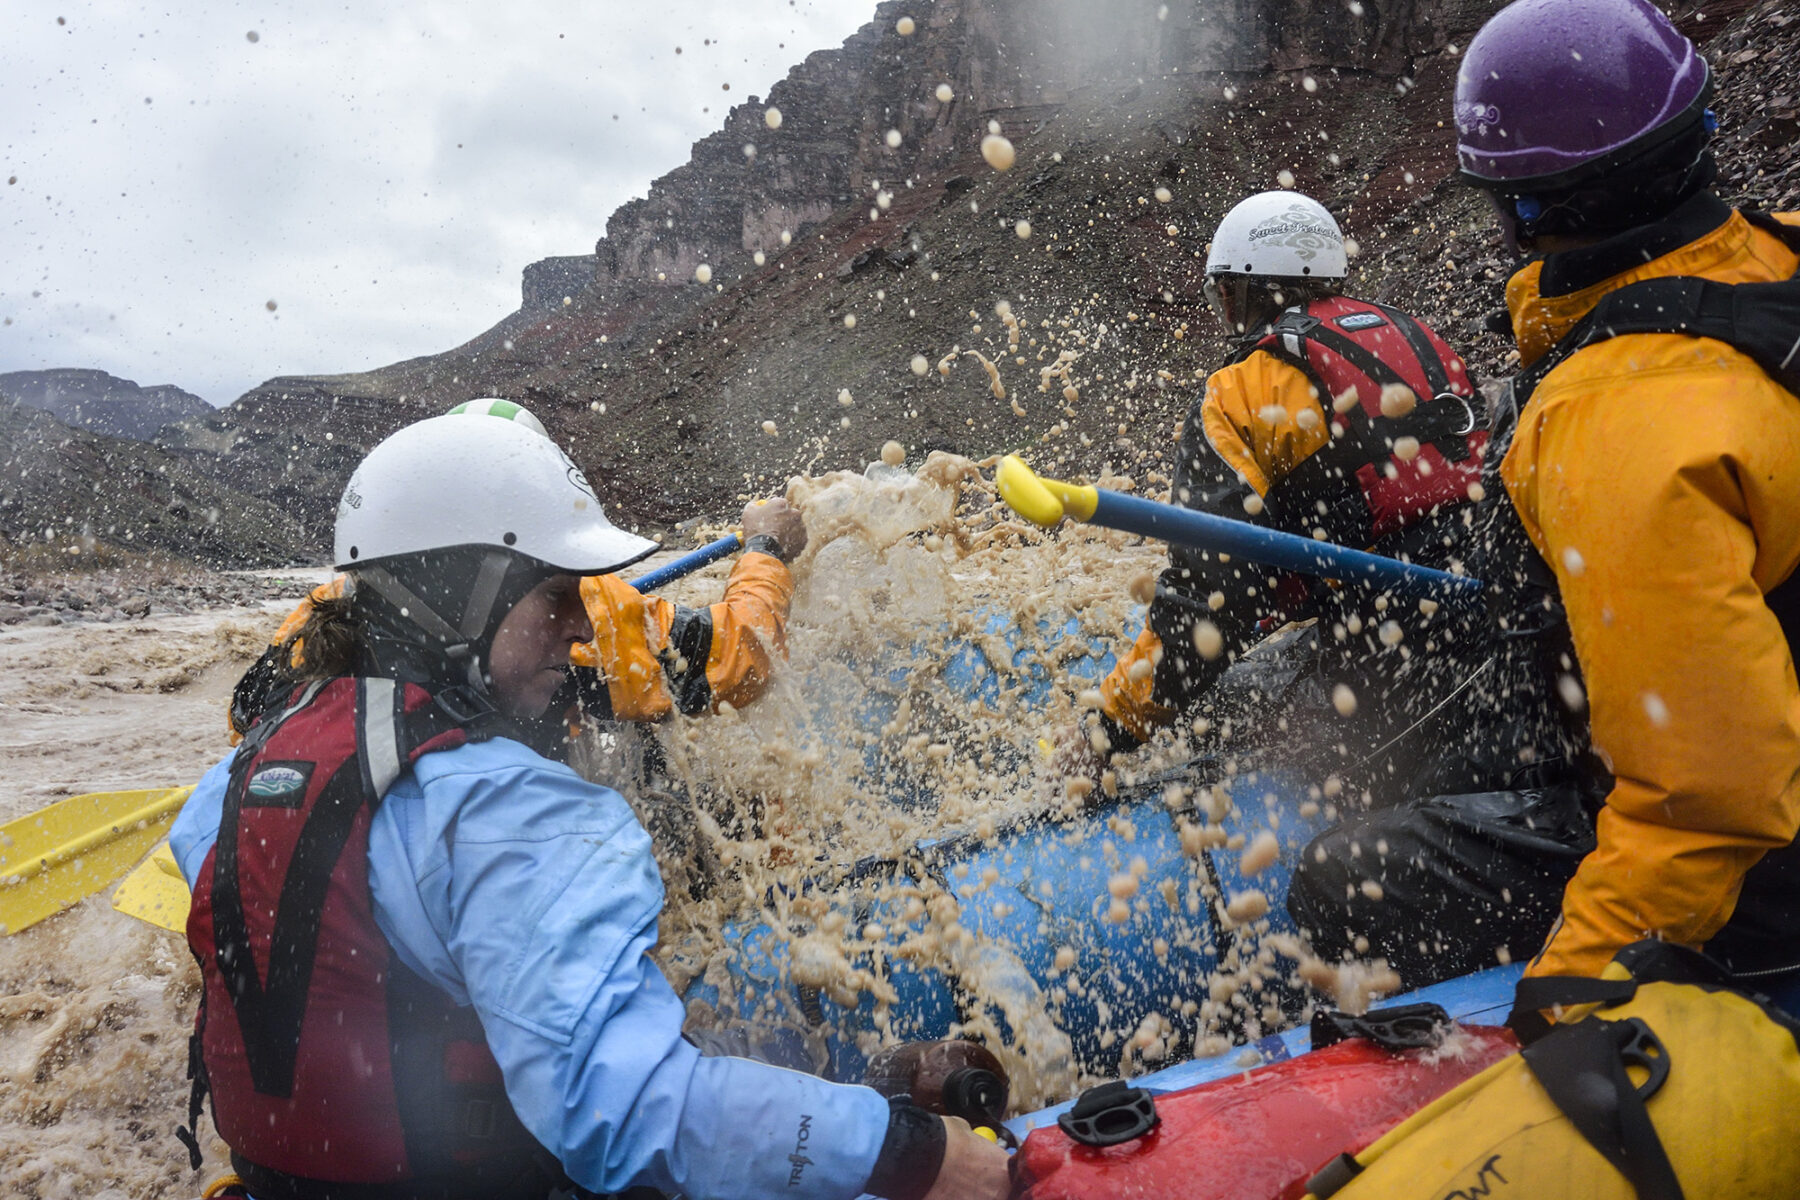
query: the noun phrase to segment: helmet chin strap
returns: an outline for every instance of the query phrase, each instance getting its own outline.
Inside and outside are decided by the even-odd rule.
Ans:
[[[382,566],[362,568],[358,573],[360,580],[390,602],[411,622],[440,641],[442,653],[452,660],[464,659],[468,685],[479,694],[486,694],[487,686],[478,646],[491,621],[493,608],[514,559],[511,553],[495,550],[484,555],[475,581],[469,592],[459,627],[453,626],[440,614]]]

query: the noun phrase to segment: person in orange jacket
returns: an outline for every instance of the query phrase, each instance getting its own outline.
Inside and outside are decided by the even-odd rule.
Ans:
[[[1232,209],[1217,227],[1207,263],[1207,293],[1223,325],[1239,338],[1230,362],[1211,376],[1183,426],[1173,489],[1176,502],[1200,510],[1441,567],[1455,558],[1461,517],[1480,469],[1479,405],[1461,358],[1433,331],[1399,309],[1352,298],[1341,291],[1349,263],[1337,222],[1321,204],[1295,191],[1273,191],[1250,196]],[[1141,635],[1101,686],[1101,735],[1096,748],[1107,754],[1134,747],[1195,705],[1231,663],[1281,620],[1317,615],[1323,590],[1291,575],[1274,582],[1205,552],[1177,547],[1160,579]],[[1375,648],[1375,624],[1340,631],[1337,640]]]
[[[787,564],[805,549],[808,537],[801,516],[782,498],[747,504],[741,525],[745,546],[718,603],[695,609],[641,593],[615,574],[587,577],[581,583],[581,596],[596,634],[593,641],[575,648],[571,656],[571,686],[585,716],[596,721],[655,722],[676,711],[692,716],[716,709],[723,702],[738,708],[755,700],[767,686],[775,660],[786,656],[786,623],[795,585]],[[268,649],[235,688],[227,716],[234,745],[271,702],[285,695],[305,647],[291,644],[317,603],[343,595],[343,575],[315,587],[277,630]],[[457,406],[452,412],[481,414],[518,422],[543,436],[544,428],[525,408],[506,400],[482,399]]]
[[[1793,651],[1800,627],[1800,379],[1793,279],[1800,266],[1800,215],[1735,212],[1712,194],[1710,72],[1693,45],[1645,0],[1522,0],[1497,13],[1470,44],[1461,64],[1455,104],[1462,178],[1491,195],[1508,243],[1534,257],[1508,281],[1507,301],[1523,367],[1494,423],[1497,517],[1487,572],[1515,613],[1534,612],[1552,640],[1563,612],[1574,662],[1543,656],[1568,717],[1584,718],[1612,776],[1596,839],[1562,897],[1560,918],[1527,973],[1596,976],[1621,947],[1649,936],[1700,948],[1771,994],[1800,985],[1800,694]],[[1764,303],[1783,286],[1791,298],[1785,311]]]

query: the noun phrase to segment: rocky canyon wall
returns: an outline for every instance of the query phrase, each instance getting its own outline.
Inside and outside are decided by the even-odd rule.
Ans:
[[[1495,0],[1118,0],[891,0],[878,8],[874,20],[838,48],[814,53],[769,91],[731,109],[720,131],[695,144],[691,161],[653,182],[647,195],[614,212],[596,249],[594,283],[601,295],[622,282],[684,284],[702,262],[719,268],[756,252],[776,253],[784,230],[795,236],[849,204],[875,204],[877,187],[895,193],[914,178],[942,173],[970,155],[990,121],[1014,138],[1027,135],[1071,100],[1169,76],[1219,77],[1308,69],[1404,76],[1415,56],[1441,49],[1457,31],[1469,31],[1500,4]],[[904,15],[916,22],[912,36],[896,36],[895,24]],[[780,128],[770,128],[764,114],[772,107],[781,113]],[[938,99],[939,85],[950,87],[952,99]],[[900,134],[898,147],[888,145],[890,129]]]

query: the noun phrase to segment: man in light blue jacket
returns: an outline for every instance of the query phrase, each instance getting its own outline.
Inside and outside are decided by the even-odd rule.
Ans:
[[[604,1193],[645,1186],[689,1197],[1004,1197],[1007,1156],[966,1128],[862,1089],[743,1059],[704,1056],[681,1036],[682,1004],[649,956],[664,895],[647,836],[622,797],[529,748],[533,729],[561,681],[570,646],[592,639],[577,580],[633,562],[651,546],[607,524],[587,482],[551,441],[509,424],[448,415],[405,428],[371,452],[351,479],[338,515],[336,558],[354,585],[301,629],[314,679],[200,781],[171,834],[172,848],[196,898],[188,929],[206,984],[197,1055],[237,1171],[256,1195],[392,1197],[543,1196],[556,1172],[527,1178],[519,1164],[545,1151],[576,1186]],[[488,1054],[504,1090],[479,1091]],[[494,1153],[516,1126],[526,1155]],[[460,1045],[455,1030],[471,1011],[480,1025]]]

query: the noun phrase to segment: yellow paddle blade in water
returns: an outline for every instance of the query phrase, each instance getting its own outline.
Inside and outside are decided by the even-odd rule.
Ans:
[[[108,886],[134,864],[163,836],[192,789],[184,787],[96,793],[73,797],[0,826],[0,936],[14,934]]]
[[[116,910],[179,934],[184,934],[191,901],[190,891],[180,871],[168,842],[164,841],[141,863],[123,879],[113,894],[112,903]]]
[[[1090,485],[1080,485],[1039,477],[1019,456],[1007,455],[1002,460],[995,477],[996,489],[1004,502],[1026,520],[1045,528],[1056,525],[1065,516],[1085,522],[1094,515],[1098,499],[1097,489]]]

